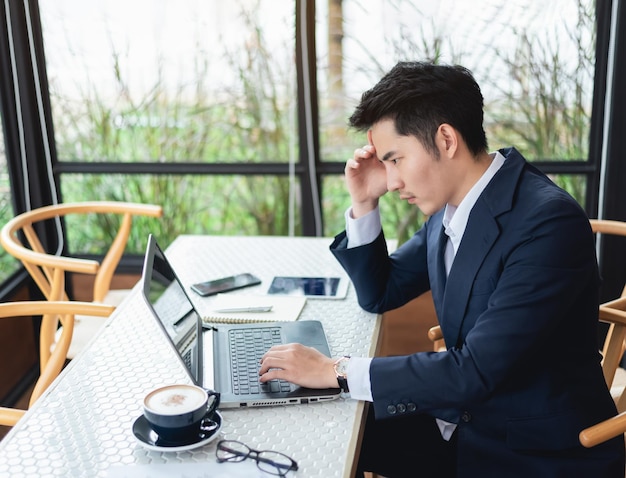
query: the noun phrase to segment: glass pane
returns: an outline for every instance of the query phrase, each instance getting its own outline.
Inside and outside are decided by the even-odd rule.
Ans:
[[[60,161],[181,162],[287,162],[297,157],[294,43],[295,33],[294,4],[292,0],[243,0],[228,2],[221,0],[104,0],[96,2],[77,0],[40,0],[40,5],[57,151]]]
[[[11,191],[5,151],[5,147],[3,133],[3,129],[0,127],[0,227],[10,220],[14,215],[12,206]],[[6,279],[20,267],[19,262],[11,256],[0,246],[0,283]]]
[[[419,60],[461,64],[472,70],[485,96],[485,127],[491,150],[514,145],[530,160],[587,160],[595,58],[594,0],[557,0],[549,3],[530,0],[485,0],[481,1],[447,0],[441,2],[385,0],[329,2],[320,0],[316,2],[317,24],[318,82],[320,114],[320,140],[322,160],[344,162],[359,147],[367,141],[365,135],[346,128],[347,120],[363,92],[371,87],[398,61]],[[404,241],[424,219],[419,212],[393,201],[393,195],[381,203],[387,236]],[[343,229],[343,209],[334,210],[333,197],[342,205],[349,203],[341,182],[327,177],[324,184],[325,231],[329,233]],[[554,180],[584,205],[587,186],[585,176],[555,176]]]
[[[81,200],[111,200],[161,204],[164,209],[163,219],[137,218],[133,223],[131,238],[126,252],[144,253],[148,234],[152,232],[157,238],[164,248],[180,234],[243,235],[301,235],[300,219],[294,213],[294,204],[300,202],[300,187],[296,181],[287,177],[264,176],[136,175],[70,175],[62,185],[62,194],[66,202]],[[68,216],[67,225],[69,249],[73,253],[96,253],[104,250],[106,244],[110,244],[110,229],[117,230],[117,224],[110,224],[107,218],[90,217],[93,226],[85,222],[86,218]],[[94,235],[95,231],[106,231],[101,235]]]
[[[343,161],[366,139],[346,130],[345,124],[362,92],[374,85],[398,60],[433,60],[437,62],[462,64],[472,70],[485,96],[486,130],[491,150],[514,145],[529,159],[560,160],[587,160],[595,57],[594,0],[556,0],[552,2],[537,2],[533,0],[485,0],[481,1],[451,0],[436,2],[424,0],[373,0],[366,2],[358,0],[344,0],[343,11],[328,11],[329,3],[333,9],[342,3],[320,0],[316,3],[317,11],[318,84],[320,104],[322,156],[324,160]]]
[[[409,204],[405,201],[399,201],[396,195],[387,194],[380,199],[379,205],[381,213],[381,218],[386,237],[397,239],[399,244],[411,237],[423,224],[425,217],[418,208]],[[326,236],[333,236],[345,229],[345,220],[344,215],[346,210],[350,205],[350,198],[342,177],[338,176],[325,176],[323,180],[323,210],[324,232]]]
[[[587,195],[587,190],[588,180],[587,176],[581,175],[548,175],[556,184],[570,193],[577,201],[577,202],[583,206],[585,205],[585,199]]]
[[[333,236],[345,229],[345,222],[344,215],[346,210],[350,205],[350,199],[343,177],[332,175],[322,177],[322,198],[323,196],[322,208],[324,231],[324,236]]]

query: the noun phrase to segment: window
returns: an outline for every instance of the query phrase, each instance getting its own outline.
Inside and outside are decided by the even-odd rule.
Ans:
[[[300,202],[301,184],[294,175],[228,174],[228,164],[252,169],[254,165],[280,163],[286,174],[298,158],[297,141],[294,47],[295,30],[294,6],[291,0],[271,0],[227,2],[216,0],[135,1],[107,0],[92,6],[76,0],[40,0],[40,6],[58,163],[68,172],[60,176],[61,197],[65,201],[107,199],[158,203],[164,206],[165,216],[155,233],[166,244],[181,232],[213,234],[302,234],[301,221],[295,209]],[[142,250],[147,232],[134,226],[135,244]],[[84,251],[87,239],[71,238],[70,249]],[[203,174],[203,165],[221,166],[225,174]],[[129,174],[127,165],[139,163],[139,172],[149,170],[152,174]],[[110,168],[103,174],[93,170],[97,163]],[[197,168],[188,173],[184,165]],[[159,168],[167,163],[167,172]]]
[[[548,4],[529,0],[468,2],[460,0],[438,2],[387,0],[240,0],[225,2],[218,0],[104,0],[93,5],[77,0],[41,0],[29,3],[34,21],[20,23],[19,4],[0,5],[17,39],[15,56],[21,58],[40,48],[41,98],[31,99],[30,104],[42,104],[50,128],[29,143],[38,147],[48,135],[52,161],[35,174],[16,168],[27,178],[53,175],[39,201],[63,200],[109,199],[160,203],[165,207],[165,216],[154,232],[165,245],[181,232],[216,234],[334,234],[343,228],[343,213],[350,202],[341,175],[345,161],[365,138],[346,128],[346,120],[363,91],[373,85],[397,60],[422,59],[463,64],[473,71],[484,92],[488,135],[491,149],[513,145],[577,198],[594,215],[597,197],[598,158],[589,151],[592,98],[594,91],[596,5],[592,0],[557,0]],[[386,235],[406,240],[425,220],[419,211],[389,195],[381,203]],[[140,224],[134,227],[130,250],[142,254],[147,229]],[[99,252],[84,237],[69,237],[71,252]],[[42,123],[32,110],[25,131],[36,131]],[[17,72],[22,88],[33,84],[27,69]],[[43,189],[29,188],[34,195]]]
[[[591,176],[580,174],[588,162],[595,59],[595,2],[588,0],[560,0],[546,3],[529,0],[505,0],[483,1],[447,0],[438,2],[385,0],[369,1],[322,1],[317,2],[318,85],[320,102],[320,147],[323,160],[344,160],[352,155],[353,149],[366,143],[366,138],[346,130],[346,119],[364,91],[372,87],[397,61],[422,60],[459,64],[470,68],[481,88],[485,101],[485,126],[491,150],[514,145],[529,161],[540,161],[545,172],[554,172],[548,162],[570,163],[572,173],[552,175],[553,180],[566,189],[584,206]],[[424,218],[416,209],[391,199],[381,203],[386,231],[393,231],[398,223],[406,227],[395,229],[399,239],[406,239],[420,226]],[[324,181],[324,193],[339,197],[344,204],[348,201],[341,193],[342,184],[333,177]],[[325,225],[333,224],[332,230],[340,230],[343,219],[332,207],[324,207]]]

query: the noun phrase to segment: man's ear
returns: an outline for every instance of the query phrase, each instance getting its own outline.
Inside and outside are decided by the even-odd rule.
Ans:
[[[456,153],[459,146],[458,141],[459,143],[458,133],[455,128],[450,125],[446,123],[442,123],[438,128],[437,133],[437,143],[440,149],[441,153],[446,155],[449,157],[453,157]]]

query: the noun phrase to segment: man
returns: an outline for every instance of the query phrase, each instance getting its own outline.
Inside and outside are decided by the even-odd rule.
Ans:
[[[462,67],[408,62],[398,64],[364,95],[350,120],[352,127],[367,131],[369,144],[357,150],[346,165],[345,176],[352,203],[346,215],[346,231],[338,235],[330,248],[352,279],[363,309],[380,313],[400,306],[430,289],[447,348],[445,352],[424,352],[402,357],[332,359],[296,344],[271,348],[263,358],[260,370],[261,382],[280,377],[307,387],[347,386],[353,398],[372,402],[360,455],[360,469],[392,477],[624,477],[624,441],[622,436],[589,450],[578,443],[579,431],[617,413],[602,376],[596,335],[599,280],[593,237],[586,215],[576,202],[511,148],[489,154],[483,126],[483,97],[470,72]],[[389,256],[379,219],[378,199],[388,191],[397,191],[401,199],[420,208],[429,218],[421,230]]]

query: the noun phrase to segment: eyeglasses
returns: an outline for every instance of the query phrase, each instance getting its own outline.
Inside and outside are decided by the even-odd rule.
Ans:
[[[243,443],[231,440],[223,440],[217,443],[216,455],[218,462],[241,462],[248,458],[254,459],[259,469],[270,474],[285,477],[289,471],[294,471],[298,470],[298,465],[293,459],[284,454],[278,452],[266,450],[267,451],[260,451],[252,449]]]

